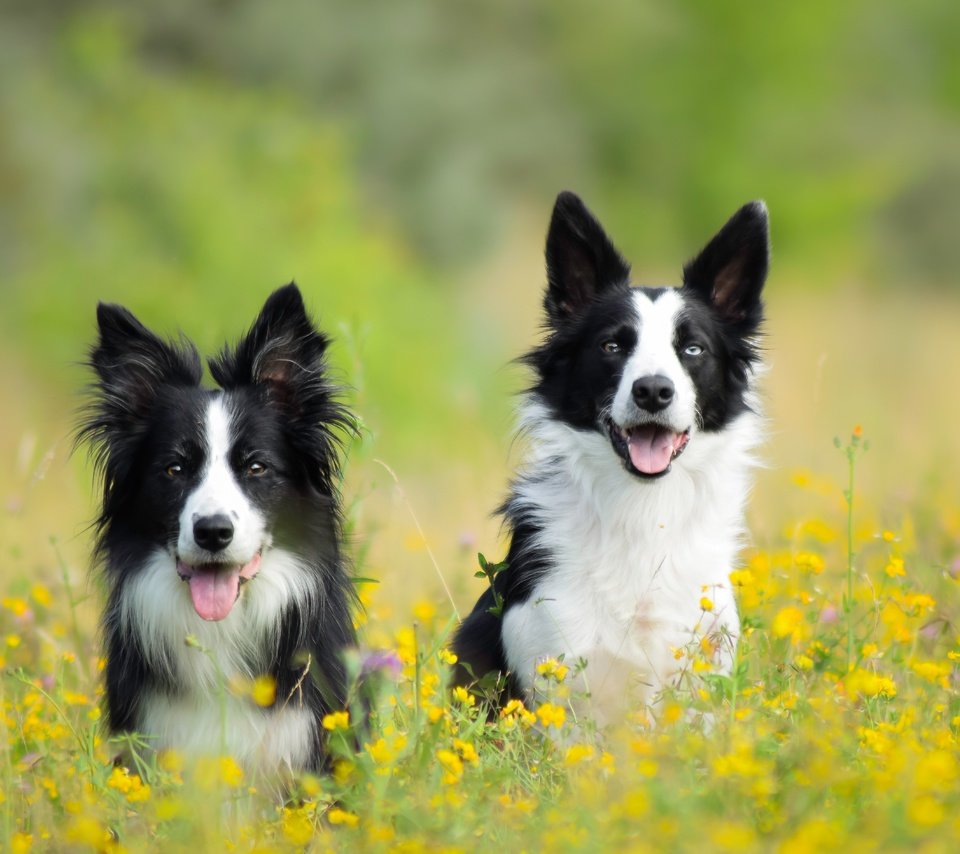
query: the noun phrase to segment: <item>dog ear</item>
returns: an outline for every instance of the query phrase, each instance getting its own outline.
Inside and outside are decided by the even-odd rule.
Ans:
[[[559,325],[578,315],[599,293],[611,286],[628,282],[630,269],[607,236],[603,228],[577,195],[570,192],[563,192],[558,195],[554,208],[546,242],[546,260],[548,283],[543,306],[552,325]]]
[[[251,386],[263,388],[269,401],[283,412],[289,440],[310,463],[308,476],[323,493],[330,493],[339,470],[337,450],[344,436],[356,435],[356,422],[338,399],[338,390],[328,379],[325,353],[329,341],[313,324],[307,314],[299,288],[292,282],[270,295],[252,327],[233,350],[226,348],[209,363],[213,377],[223,389]]]
[[[232,351],[227,347],[215,358],[210,360],[211,372],[217,383],[225,389],[246,385],[261,385],[266,387],[271,398],[284,405],[292,404],[297,389],[322,372],[325,366],[324,355],[329,342],[314,326],[307,315],[301,294],[296,284],[291,282],[270,295],[250,330]]]
[[[194,346],[184,338],[179,343],[165,341],[144,327],[130,311],[118,305],[99,303],[97,310],[99,341],[91,350],[89,362],[99,379],[94,388],[94,400],[90,418],[98,425],[88,425],[90,429],[112,430],[130,430],[147,413],[161,387],[167,385],[192,387],[199,385],[202,375],[200,358]]]
[[[683,272],[684,285],[713,305],[723,319],[731,324],[745,327],[746,332],[757,328],[762,315],[761,293],[769,267],[770,247],[767,209],[763,202],[755,201],[745,205],[736,212],[698,255],[685,265]]]
[[[144,421],[163,386],[193,387],[199,385],[202,375],[201,359],[192,344],[184,339],[178,343],[164,341],[144,327],[129,311],[118,305],[99,303],[97,310],[99,341],[91,350],[88,363],[97,376],[88,402],[82,411],[75,437],[74,447],[88,441],[95,467],[101,473],[106,496],[111,494],[115,484],[132,458],[132,451],[142,435]]]

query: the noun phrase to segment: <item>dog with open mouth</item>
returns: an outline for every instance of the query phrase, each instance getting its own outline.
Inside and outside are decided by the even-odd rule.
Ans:
[[[328,342],[308,317],[299,289],[292,283],[272,293],[247,335],[208,362],[218,389],[203,388],[201,357],[190,341],[166,341],[148,330],[126,308],[102,303],[98,306],[99,339],[89,359],[97,378],[77,438],[90,444],[103,488],[95,551],[110,595],[102,620],[106,662],[106,720],[111,733],[141,732],[155,748],[173,748],[192,753],[229,753],[250,767],[267,770],[323,768],[325,762],[323,715],[346,706],[345,650],[355,643],[352,613],[354,595],[341,548],[341,515],[338,489],[340,445],[356,428],[328,376],[325,353]],[[238,687],[260,678],[275,690],[262,692],[257,701]]]
[[[600,724],[619,718],[630,704],[653,704],[666,686],[675,685],[687,659],[677,651],[708,651],[717,672],[729,671],[739,633],[739,620],[730,580],[744,532],[744,510],[762,427],[755,385],[760,366],[758,338],[763,317],[762,292],[769,264],[768,216],[761,201],[743,205],[685,268],[681,287],[648,287],[631,284],[630,269],[595,218],[576,195],[564,192],[557,198],[546,241],[545,340],[522,359],[533,372],[533,385],[522,398],[519,430],[529,444],[525,464],[501,510],[511,539],[505,564],[458,630],[453,645],[458,661],[457,681],[469,685],[492,671],[507,678],[499,697],[535,699],[538,665],[546,659],[561,658],[574,673],[576,707]]]

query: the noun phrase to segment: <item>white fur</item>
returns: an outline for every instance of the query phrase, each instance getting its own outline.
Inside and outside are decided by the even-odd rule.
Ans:
[[[237,481],[230,463],[232,440],[230,430],[230,417],[221,396],[212,397],[206,413],[205,432],[207,447],[206,463],[198,485],[188,498],[181,513],[177,548],[180,556],[187,563],[193,565],[210,561],[210,553],[196,544],[194,537],[194,523],[201,517],[222,514],[230,519],[234,527],[234,537],[225,549],[217,553],[217,561],[222,563],[247,564],[264,545],[268,545],[265,518],[246,497]]]
[[[265,658],[275,646],[284,605],[293,600],[304,602],[315,594],[307,570],[294,554],[277,549],[264,552],[259,573],[241,588],[240,599],[225,619],[214,623],[200,618],[194,609],[187,584],[177,574],[175,557],[160,549],[124,589],[119,612],[122,634],[139,644],[148,662],[175,682],[181,693],[175,698],[153,690],[141,699],[141,716],[136,729],[148,734],[156,748],[173,747],[194,753],[228,752],[246,765],[271,768],[286,764],[295,769],[308,763],[315,726],[309,711],[300,707],[296,697],[278,699],[285,707],[268,711],[255,706],[251,699],[232,695],[229,686],[234,679],[249,680],[265,672]]]
[[[260,709],[247,700],[233,696],[225,691],[219,694],[189,695],[173,698],[155,692],[144,699],[144,713],[141,729],[154,736],[152,743],[158,749],[172,747],[193,754],[230,754],[246,767],[272,771],[284,766],[295,770],[309,763],[312,740],[316,726],[309,710],[297,704],[294,696],[286,707],[271,712]]]
[[[642,480],[628,473],[605,434],[574,429],[552,418],[544,406],[529,398],[521,408],[521,427],[531,443],[527,469],[538,477],[519,479],[512,507],[541,529],[533,547],[550,555],[550,566],[526,601],[505,611],[502,632],[507,664],[526,692],[533,690],[536,665],[545,658],[562,656],[572,669],[585,662],[577,687],[589,695],[577,707],[599,724],[620,718],[630,702],[651,703],[685,666],[672,652],[709,635],[719,648],[716,665],[722,673],[730,670],[740,623],[729,579],[744,533],[743,515],[755,460],[752,452],[762,437],[762,420],[755,412],[745,412],[719,433],[693,431],[685,452],[673,461],[671,471],[657,480]],[[675,381],[679,406],[687,408],[694,388],[673,352],[673,323],[681,298],[667,292],[652,304],[644,294],[635,298],[641,313],[641,344],[628,362],[620,392],[646,372],[663,373]],[[714,611],[704,614],[699,603],[704,595],[714,602]]]
[[[647,376],[662,375],[672,380],[675,388],[673,401],[659,416],[659,420],[679,432],[686,430],[694,423],[696,412],[696,390],[688,374],[683,370],[674,346],[673,338],[677,316],[682,308],[682,301],[676,290],[665,291],[653,302],[642,290],[633,292],[633,302],[639,317],[637,345],[627,361],[615,396],[610,415],[619,426],[633,425],[649,416],[639,410],[634,402],[632,392],[634,381]]]

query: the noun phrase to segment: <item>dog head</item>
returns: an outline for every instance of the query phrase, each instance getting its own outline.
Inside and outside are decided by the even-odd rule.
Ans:
[[[292,283],[271,295],[247,335],[209,362],[218,390],[203,389],[200,357],[190,341],[167,342],[148,330],[126,308],[105,304],[98,306],[99,340],[89,359],[97,377],[92,400],[79,435],[91,441],[103,483],[103,503],[99,523],[99,548],[110,572],[126,575],[157,559],[186,582],[196,614],[207,620],[225,620],[239,598],[242,585],[259,574],[265,552],[278,545],[292,552],[305,551],[310,539],[335,543],[336,518],[337,433],[351,424],[327,378],[324,354],[328,343],[307,317],[299,290]]]
[[[757,358],[756,339],[763,316],[761,293],[770,261],[767,210],[761,201],[740,208],[683,271],[683,286],[675,288],[632,286],[629,268],[594,216],[574,193],[562,193],[557,199],[547,237],[546,256],[548,283],[544,299],[547,339],[526,358],[538,376],[533,391],[553,417],[579,430],[601,432],[628,472],[640,478],[661,478],[699,432],[718,432],[747,409],[750,374]]]

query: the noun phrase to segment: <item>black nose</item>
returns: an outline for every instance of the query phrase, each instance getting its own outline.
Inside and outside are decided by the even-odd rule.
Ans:
[[[632,395],[635,402],[640,408],[652,413],[658,412],[668,407],[674,398],[675,388],[673,382],[668,378],[662,375],[652,375],[636,380],[632,385]]]
[[[223,514],[215,514],[215,515],[199,517],[194,522],[193,531],[195,543],[202,548],[211,551],[218,551],[229,545],[233,538],[234,528],[229,518]]]

